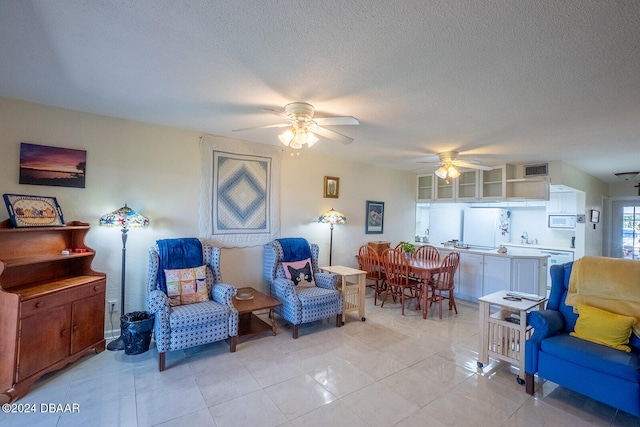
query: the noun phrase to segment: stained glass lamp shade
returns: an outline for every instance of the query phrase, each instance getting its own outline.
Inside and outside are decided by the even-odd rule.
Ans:
[[[330,223],[330,240],[329,261],[329,265],[332,266],[332,248],[333,230],[335,224],[347,224],[347,218],[341,213],[332,208],[323,214],[319,217],[318,222],[323,223]]]
[[[149,219],[131,209],[126,205],[115,211],[106,214],[100,217],[99,222],[100,226],[114,227],[118,226],[121,227],[122,237],[122,258],[121,281],[120,316],[124,315],[125,299],[126,244],[127,238],[127,233],[130,228],[140,228],[149,226]],[[118,338],[107,345],[107,350],[124,350],[124,341],[122,335]]]

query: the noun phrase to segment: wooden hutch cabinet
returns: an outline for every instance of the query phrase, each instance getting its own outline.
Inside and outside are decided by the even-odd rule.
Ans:
[[[59,369],[90,351],[98,353],[105,349],[104,328],[106,275],[92,270],[91,265],[95,252],[83,243],[90,226],[85,223],[71,222],[64,226],[52,227],[12,228],[11,221],[7,220],[0,223],[0,403],[11,402],[24,396],[34,382],[46,373]],[[73,251],[63,256],[62,251],[68,249]]]

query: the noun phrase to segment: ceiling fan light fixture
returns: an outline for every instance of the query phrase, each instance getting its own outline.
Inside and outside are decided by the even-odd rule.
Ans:
[[[435,171],[436,176],[437,176],[442,179],[446,179],[447,175],[447,169],[445,166],[441,166],[440,168]]]
[[[460,176],[460,173],[452,164],[447,170],[449,178],[455,179],[456,178]]]
[[[278,136],[279,140],[286,146],[289,146],[295,135],[291,128],[286,130],[286,131],[279,135]]]
[[[302,129],[297,129],[295,134],[294,141],[296,145],[297,146],[293,148],[301,148],[302,146],[303,145],[308,143],[308,136],[306,131]],[[293,143],[291,146],[293,147]]]
[[[290,147],[294,149],[299,149],[306,144],[310,147],[320,140],[318,138],[316,135],[302,127],[287,129],[287,130],[278,136],[279,140],[286,146]]]
[[[309,148],[313,146],[319,140],[316,135],[311,132],[306,132],[307,136],[307,143]]]
[[[277,137],[283,145],[296,149],[302,148],[305,143],[310,147],[319,141],[319,136],[346,144],[353,142],[353,138],[346,136],[323,126],[358,125],[361,123],[354,117],[348,116],[338,116],[322,117],[314,120],[315,107],[305,102],[295,102],[285,105],[284,114],[270,108],[263,108],[284,118],[289,123],[278,123],[262,126],[250,127],[231,130],[235,132],[258,129],[275,128],[287,129]],[[297,139],[297,143],[292,142]]]

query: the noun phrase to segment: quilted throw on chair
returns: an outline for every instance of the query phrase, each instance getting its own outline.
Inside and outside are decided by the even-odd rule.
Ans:
[[[179,239],[165,239],[157,241],[159,260],[159,266],[157,275],[158,285],[158,289],[167,293],[166,281],[164,269],[179,269],[199,267],[203,264],[203,258],[202,245],[199,239],[195,238],[181,238]]]
[[[276,239],[282,248],[283,252],[283,262],[290,262],[299,261],[311,258],[310,246],[307,240],[303,238],[282,238],[280,239]]]

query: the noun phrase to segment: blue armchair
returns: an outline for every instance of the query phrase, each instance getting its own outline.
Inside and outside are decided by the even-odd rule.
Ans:
[[[552,287],[546,309],[528,313],[528,324],[534,328],[534,333],[525,343],[525,358],[526,392],[534,395],[534,374],[538,376],[627,412],[640,417],[640,340],[632,333],[629,345],[631,349],[629,353],[568,335],[574,330],[578,315],[573,312],[573,307],[565,304],[573,263],[552,266],[550,271]]]
[[[292,280],[287,279],[283,265],[285,261],[285,251],[281,242],[289,241],[293,239],[277,239],[264,245],[264,278],[269,283],[271,295],[280,300],[283,304],[273,310],[291,324],[293,328],[292,334],[294,339],[298,338],[300,324],[336,316],[336,326],[340,327],[342,323],[342,297],[337,289],[337,275],[319,272],[318,261],[319,248],[317,244],[309,244],[305,239],[294,239],[303,246],[308,245],[305,249],[310,255],[315,286],[302,288],[295,285]]]
[[[154,334],[159,357],[159,371],[165,371],[165,355],[167,351],[177,350],[217,341],[228,339],[231,352],[235,352],[238,338],[238,313],[233,304],[232,299],[236,293],[236,287],[222,283],[220,268],[220,249],[209,245],[201,241],[202,257],[195,262],[206,267],[206,283],[208,300],[184,305],[172,306],[166,292],[160,289],[167,288],[161,285],[165,268],[162,264],[162,256],[157,245],[149,249],[149,264],[147,284],[147,298],[146,303],[148,311],[155,315]],[[173,259],[168,268],[174,268],[180,265],[180,260]],[[176,243],[186,239],[169,239],[157,243],[166,242]],[[183,267],[196,267],[190,264]]]

